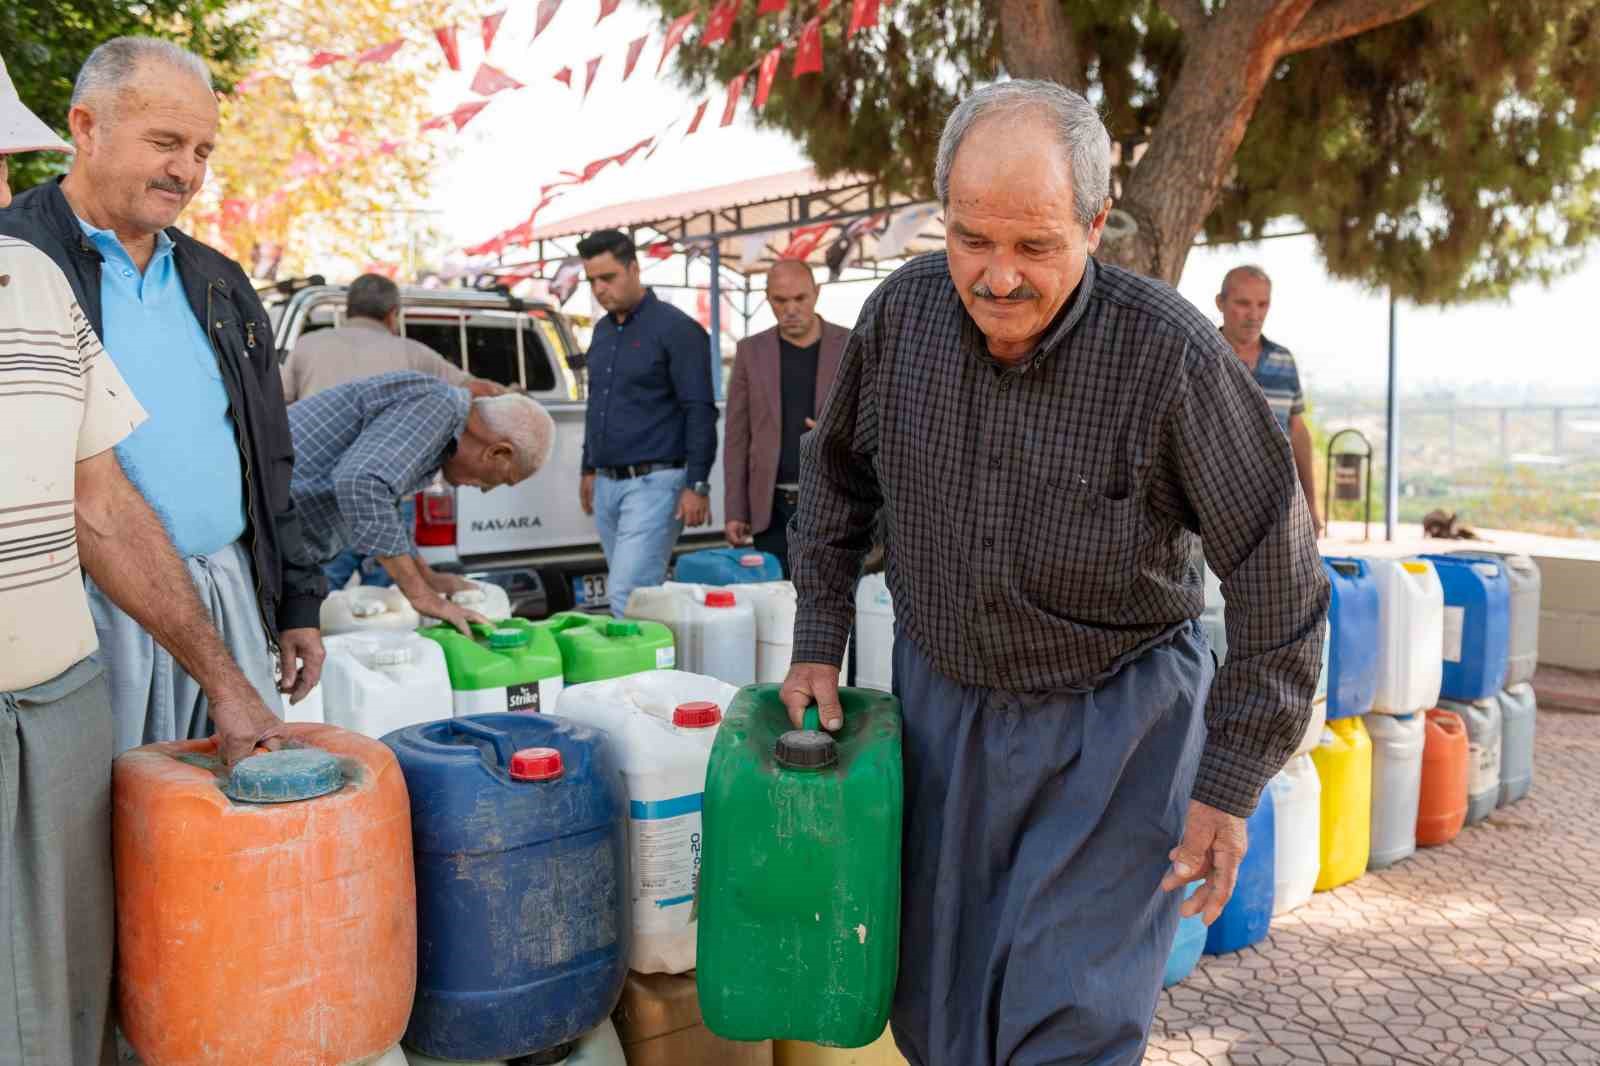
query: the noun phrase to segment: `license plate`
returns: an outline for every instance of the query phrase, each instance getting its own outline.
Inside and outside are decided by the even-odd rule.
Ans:
[[[608,606],[607,577],[605,573],[574,576],[572,580],[574,602],[576,606]]]

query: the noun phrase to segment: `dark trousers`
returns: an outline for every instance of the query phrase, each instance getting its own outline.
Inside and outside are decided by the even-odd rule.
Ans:
[[[758,550],[776,556],[781,563],[783,576],[786,580],[792,577],[788,555],[787,526],[798,510],[798,493],[777,488],[774,493],[771,522],[767,529],[753,535],[753,543]]]

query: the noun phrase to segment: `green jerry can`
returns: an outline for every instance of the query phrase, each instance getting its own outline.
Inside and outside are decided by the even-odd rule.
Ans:
[[[660,622],[615,619],[578,612],[560,612],[541,623],[552,632],[559,647],[566,684],[574,684],[611,679],[656,669],[673,669],[676,663],[674,638],[671,630]]]
[[[804,730],[793,730],[775,684],[744,687],[729,708],[711,751],[703,808],[704,844],[698,886],[697,982],[703,1019],[710,1031],[729,1041],[796,1040],[843,1048],[864,1047],[880,1037],[887,1022],[896,981],[899,949],[903,795],[901,710],[898,698],[872,690],[840,689],[845,721],[836,735],[819,731],[815,707],[807,711]]]
[[[441,645],[449,674],[455,717],[485,713],[537,713],[554,708],[563,686],[562,659],[554,635],[541,625],[517,617],[489,625],[472,624],[473,637],[467,638],[450,625],[437,625],[421,629],[418,634]]]

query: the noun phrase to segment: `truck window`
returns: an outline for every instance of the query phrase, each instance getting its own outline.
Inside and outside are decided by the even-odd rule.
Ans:
[[[404,335],[425,345],[441,355],[447,361],[458,368],[463,366],[459,321],[453,317],[446,319],[407,317],[404,323]]]
[[[530,328],[524,316],[502,313],[471,315],[467,322],[467,370],[474,375],[513,388],[523,388],[533,392],[546,392],[555,388],[555,376],[550,357],[537,332]],[[520,329],[524,372],[518,370],[518,333]]]

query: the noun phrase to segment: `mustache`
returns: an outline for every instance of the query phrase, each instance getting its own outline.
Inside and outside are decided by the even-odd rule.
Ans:
[[[148,188],[166,191],[178,195],[187,195],[190,190],[189,184],[171,179],[153,179],[148,184]]]
[[[1039,293],[1026,283],[1019,284],[1016,288],[998,298],[986,284],[979,282],[972,287],[971,294],[976,297],[982,299],[1030,300],[1039,298]]]

